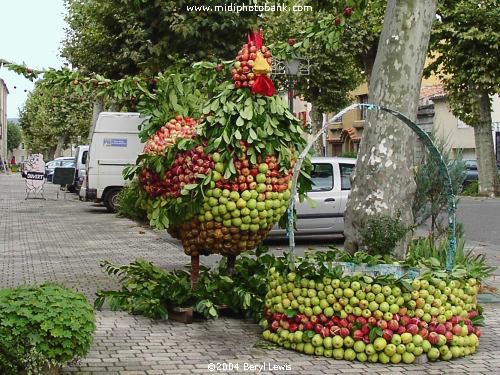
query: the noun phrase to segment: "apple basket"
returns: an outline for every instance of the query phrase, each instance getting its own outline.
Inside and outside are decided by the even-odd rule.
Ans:
[[[350,275],[339,273],[334,277],[311,278],[299,277],[294,271],[284,275],[271,268],[265,304],[265,317],[263,338],[281,346],[311,355],[330,357],[340,359],[387,363],[403,363],[424,362],[428,360],[447,360],[472,354],[477,350],[481,333],[479,327],[483,319],[477,304],[478,285],[475,279],[451,280],[423,275],[410,279],[392,277],[387,275],[371,276],[357,272]],[[360,265],[365,272],[369,266]]]
[[[228,267],[231,272],[236,256],[242,252],[254,249],[266,236],[270,230],[284,215],[289,204],[293,169],[299,153],[306,144],[301,123],[289,112],[284,98],[274,95],[274,87],[270,77],[270,52],[262,43],[262,33],[253,33],[240,51],[231,72],[233,82],[224,82],[218,86],[205,107],[201,120],[179,115],[163,124],[152,133],[146,143],[137,170],[139,185],[145,197],[145,206],[151,225],[160,228],[166,228],[173,237],[181,240],[185,253],[191,256],[192,270],[192,286],[196,285],[199,263],[199,255],[220,254],[228,257]],[[299,180],[299,193],[303,193],[311,185],[307,173],[310,164],[307,159]]]

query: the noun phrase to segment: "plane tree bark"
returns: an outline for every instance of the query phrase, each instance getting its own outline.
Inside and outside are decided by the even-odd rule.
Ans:
[[[354,177],[351,195],[347,207],[345,222],[345,249],[353,254],[363,245],[361,231],[370,215],[400,215],[403,224],[413,225],[412,205],[415,189],[415,184],[411,170],[413,161],[413,146],[415,137],[410,129],[396,118],[388,114],[373,111],[369,111],[367,124],[364,129]],[[436,10],[436,0],[403,1],[389,0],[387,6],[375,61],[369,84],[369,102],[400,111],[414,121],[417,113],[421,81],[432,25]],[[408,236],[396,248],[394,254],[397,258],[404,258]]]

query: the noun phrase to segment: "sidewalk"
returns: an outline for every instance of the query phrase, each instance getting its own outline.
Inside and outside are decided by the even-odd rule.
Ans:
[[[187,325],[169,321],[154,322],[149,319],[120,312],[105,311],[97,312],[97,330],[91,352],[77,364],[64,369],[64,373],[87,374],[165,374],[208,373],[208,363],[239,363],[239,371],[216,371],[212,373],[256,373],[244,368],[244,364],[290,365],[290,370],[265,371],[261,373],[286,374],[452,374],[491,374],[500,372],[500,304],[484,304],[486,323],[478,353],[466,359],[420,365],[392,365],[370,364],[312,357],[282,349],[267,350],[254,347],[260,340],[258,327],[253,322],[226,318]],[[189,260],[175,240],[166,241],[152,231],[141,227],[129,220],[118,218],[105,212],[103,207],[74,200],[75,195],[68,194],[65,201],[62,195],[56,200],[57,187],[46,184],[45,200],[24,200],[24,181],[19,174],[0,175],[0,288],[10,287],[26,283],[38,283],[48,280],[55,281],[83,292],[93,301],[95,290],[118,287],[116,283],[102,272],[98,262],[105,259],[122,265],[138,258],[147,259],[162,267],[169,269],[185,266]],[[217,260],[216,256],[201,259],[205,265]]]

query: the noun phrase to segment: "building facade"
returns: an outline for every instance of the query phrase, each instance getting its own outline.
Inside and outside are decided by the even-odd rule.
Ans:
[[[430,79],[422,82],[417,120],[417,124],[428,133],[432,133],[447,143],[455,155],[461,153],[464,160],[476,160],[474,129],[454,116],[446,100],[446,94],[442,85],[438,81]],[[327,136],[326,155],[331,156],[354,154],[358,151],[367,116],[367,110],[364,108],[351,111],[336,122],[329,125]],[[500,97],[495,95],[492,99],[492,135],[497,161],[500,161]],[[366,82],[351,93],[356,103],[368,103],[368,88]],[[417,142],[415,150],[416,161],[423,155],[423,143]]]
[[[7,96],[9,92],[6,85],[4,81],[0,77],[0,160],[8,162],[7,157],[8,152],[7,149]],[[0,170],[3,170],[3,167],[0,167]]]

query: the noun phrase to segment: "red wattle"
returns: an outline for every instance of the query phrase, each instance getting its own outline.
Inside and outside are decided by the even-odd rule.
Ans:
[[[264,96],[273,96],[275,92],[275,88],[273,83],[270,78],[264,75],[260,75],[262,76],[257,76],[254,83],[252,87],[252,94],[260,94]]]

